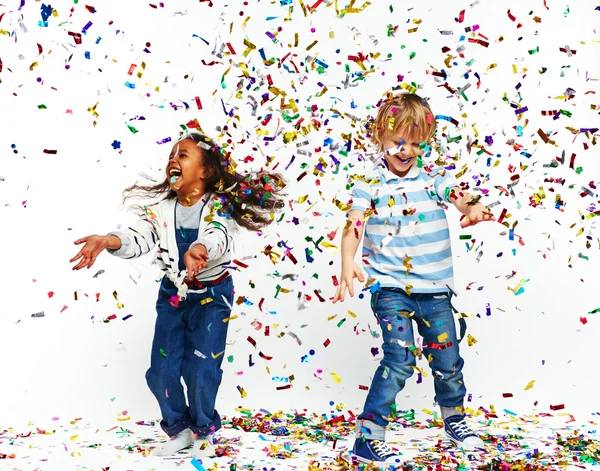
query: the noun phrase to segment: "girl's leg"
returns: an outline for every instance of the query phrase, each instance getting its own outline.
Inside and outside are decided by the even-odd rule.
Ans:
[[[178,308],[173,306],[169,303],[171,295],[176,295],[176,291],[169,289],[170,280],[163,280],[156,305],[157,315],[151,353],[151,365],[146,374],[146,379],[150,389],[158,401],[162,416],[161,427],[172,438],[190,426],[190,418],[181,381],[181,375],[185,344],[185,312],[188,304],[187,300],[180,303]]]
[[[191,418],[190,429],[201,438],[210,435],[221,427],[220,417],[215,408],[216,397],[222,377],[222,371],[221,366],[224,355],[228,325],[224,320],[230,316],[231,311],[230,307],[233,301],[233,283],[230,277],[213,287],[209,287],[205,294],[191,294],[189,298],[191,302],[187,325],[185,351],[182,366],[183,376],[188,389],[188,399]]]

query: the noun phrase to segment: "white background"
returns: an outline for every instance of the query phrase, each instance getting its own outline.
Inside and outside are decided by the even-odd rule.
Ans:
[[[234,157],[254,156],[253,170],[266,163],[265,155],[274,156],[289,183],[284,219],[261,234],[239,233],[236,258],[250,266],[234,274],[236,293],[249,301],[235,306],[231,323],[218,410],[230,415],[236,407],[328,412],[332,403],[359,413],[366,394],[358,385],[368,385],[382,354],[370,351],[381,343],[366,297],[332,305],[333,275],[339,276],[339,252],[323,247],[308,264],[304,252],[316,240],[343,226],[344,214],[332,203],[333,197],[347,203],[346,176],[362,170],[355,148],[346,158],[333,148],[315,152],[327,136],[344,146],[340,133],[357,133],[349,118],[333,117],[335,110],[365,119],[380,97],[401,81],[417,83],[437,114],[457,118],[459,127],[440,120],[438,134],[449,162],[458,157],[457,170],[469,168],[460,180],[473,182],[473,175],[482,175],[497,217],[505,207],[525,245],[509,240],[506,227],[496,223],[460,231],[456,210],[449,210],[455,264],[458,309],[469,316],[469,333],[478,341],[474,346],[461,345],[471,406],[524,413],[548,411],[551,405],[565,404],[567,412],[596,411],[599,317],[587,313],[598,308],[598,234],[593,218],[583,218],[599,195],[580,197],[581,185],[600,184],[599,151],[584,134],[576,137],[565,127],[590,128],[598,125],[600,58],[597,28],[600,12],[591,1],[563,2],[522,1],[392,2],[375,1],[361,13],[336,17],[335,7],[324,2],[305,17],[297,0],[292,13],[277,2],[253,1],[216,6],[171,1],[153,10],[147,2],[102,2],[93,15],[80,3],[57,1],[47,28],[38,26],[40,2],[12,2],[0,7],[0,29],[9,32],[0,36],[0,178],[1,264],[0,303],[0,416],[4,424],[80,417],[110,423],[125,412],[137,420],[158,418],[159,410],[145,383],[155,314],[154,306],[160,273],[148,257],[126,262],[103,254],[90,271],[72,272],[68,261],[78,251],[72,241],[88,234],[108,232],[135,220],[120,204],[122,190],[146,173],[160,178],[171,144],[156,144],[167,136],[175,140],[182,125],[197,117],[206,132],[217,137],[216,126],[228,124],[236,144]],[[257,128],[276,133],[281,101],[272,94],[252,118],[249,94],[260,101],[268,86],[249,91],[238,63],[244,62],[251,77],[271,75],[275,87],[298,101],[299,115],[310,121],[309,106],[317,104],[316,120],[330,122],[307,135],[312,156],[298,154],[295,143],[284,147],[282,133],[267,147]],[[430,374],[418,385],[414,375],[398,398],[399,408],[432,409],[433,387]],[[345,63],[353,74],[361,70],[347,55],[382,53],[364,64],[374,72],[344,89]],[[244,37],[264,51],[267,59],[293,58],[301,74],[263,63],[256,49],[244,58]],[[283,239],[299,262],[287,258],[274,264],[261,251]],[[475,126],[480,144],[493,135],[492,166],[465,145],[474,138]],[[464,97],[453,96],[425,70],[446,70],[453,90],[471,84]],[[316,57],[330,65],[325,74],[300,66]],[[521,176],[512,196],[502,194],[514,172]],[[93,23],[78,46],[68,33],[81,31],[89,20]],[[528,201],[542,186],[547,196],[536,209]],[[565,150],[567,162],[555,169],[543,168]],[[573,117],[542,116],[541,110],[569,110]],[[223,41],[230,42],[236,54],[216,57]],[[323,176],[312,175],[320,156],[329,164]],[[480,33],[488,38],[489,48],[466,41]],[[529,107],[520,122],[509,102]],[[311,296],[306,309],[298,309],[297,292]],[[557,144],[543,144],[536,132],[541,127]],[[448,46],[456,66],[446,67],[443,47]],[[568,164],[572,152],[583,171],[578,175]],[[522,156],[506,141],[513,140],[533,157]],[[221,98],[228,110],[235,106],[235,120],[223,115]],[[441,133],[463,137],[461,142],[448,144]],[[576,92],[571,101],[560,100],[568,86]],[[266,127],[257,121],[271,111],[274,117]],[[343,163],[334,175],[330,153]],[[556,210],[553,200],[558,192],[566,205]],[[461,234],[477,240],[469,252]],[[264,34],[282,28],[275,43]],[[564,186],[543,181],[551,177],[565,179]],[[276,390],[292,375],[292,389]],[[567,45],[577,53],[570,57],[558,49]],[[527,279],[519,296],[509,291]],[[277,283],[291,292],[275,296]],[[316,98],[320,81],[329,91]],[[394,36],[388,37],[388,25],[399,26]],[[279,120],[285,132],[293,131],[291,124]],[[304,162],[308,175],[297,183]],[[285,274],[299,275],[295,281],[280,279]],[[141,80],[137,75],[143,61],[147,64]],[[202,100],[202,112],[194,104],[196,95]],[[131,64],[138,64],[132,76],[126,74]],[[464,28],[480,26],[474,36]],[[110,145],[116,140],[121,142],[120,152]],[[340,245],[340,229],[331,244]],[[102,321],[114,313],[118,318],[108,323]],[[328,301],[318,302],[315,289]],[[220,85],[231,59],[233,66]],[[96,104],[97,119],[88,110]],[[465,10],[464,22],[454,21]],[[418,363],[429,374],[425,359]],[[30,316],[43,310],[45,318]],[[294,153],[296,160],[284,171]],[[464,45],[463,59],[456,53]]]

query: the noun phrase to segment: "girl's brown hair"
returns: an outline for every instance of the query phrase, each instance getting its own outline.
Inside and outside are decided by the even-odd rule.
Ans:
[[[230,217],[239,225],[251,231],[257,231],[271,222],[269,214],[284,207],[285,203],[281,196],[285,183],[283,177],[278,174],[261,170],[257,172],[242,174],[237,173],[233,167],[230,153],[221,148],[206,135],[196,132],[192,132],[182,139],[190,139],[198,145],[204,158],[204,164],[207,168],[209,177],[207,184],[208,190],[216,193],[220,201],[221,205],[218,209],[219,214]],[[141,193],[148,198],[155,198],[165,195],[163,200],[177,198],[177,193],[171,189],[168,176],[164,181],[155,185],[141,185],[135,184],[124,190],[124,201],[133,196],[133,192]]]

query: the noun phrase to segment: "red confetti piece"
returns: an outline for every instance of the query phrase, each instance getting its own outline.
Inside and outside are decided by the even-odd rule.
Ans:
[[[504,393],[501,395],[505,398],[508,398],[513,397],[513,394],[511,393]]]
[[[274,357],[268,356],[266,355],[261,352],[259,352],[259,356],[264,359],[266,360],[270,360]]]
[[[245,264],[241,262],[236,259],[235,260],[234,258],[233,263],[243,268],[248,268],[248,265]]]
[[[588,324],[586,323],[588,322],[586,317],[580,317],[580,322],[584,325]]]
[[[131,65],[128,71],[128,75],[132,76],[135,69],[137,66],[137,64],[131,64]]]
[[[511,21],[515,22],[516,21],[516,17],[513,15],[512,14],[509,9],[507,12],[508,16],[511,20]],[[519,28],[523,26],[521,23],[518,23],[517,26],[517,28]]]
[[[337,277],[334,274],[332,277],[333,285],[337,287],[339,284]]]
[[[367,386],[363,385],[359,385],[359,389],[363,390],[367,390],[370,388]]]
[[[47,154],[51,154],[53,155],[57,154],[57,150],[51,150],[45,149],[44,148],[43,153]]]
[[[290,384],[286,384],[288,385],[280,386],[276,387],[277,390],[283,390],[292,388],[292,385]]]
[[[459,13],[459,17],[454,19],[456,22],[461,23],[464,21],[465,15],[465,10],[463,10]]]
[[[195,98],[195,101],[198,108],[198,110],[202,110],[203,109],[202,106],[200,99],[197,95]]]
[[[256,346],[256,341],[250,336],[247,337],[248,342],[252,344],[255,348]]]
[[[550,409],[554,411],[561,410],[565,408],[564,404],[559,404],[561,405],[550,405]]]
[[[323,342],[324,347],[326,347],[330,345],[330,343],[331,343],[329,339],[326,339],[324,343]]]
[[[54,296],[54,292],[50,291],[49,293],[48,291],[48,297],[51,298]]]

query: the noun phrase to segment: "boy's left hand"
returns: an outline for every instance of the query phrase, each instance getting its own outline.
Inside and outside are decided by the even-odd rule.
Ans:
[[[184,256],[184,262],[187,269],[188,275],[188,279],[192,280],[197,276],[200,271],[208,267],[208,255],[206,247],[202,244],[198,244],[186,252]]]
[[[464,228],[475,225],[481,222],[488,221],[496,221],[494,216],[482,203],[477,203],[469,206],[469,210],[467,214],[464,215],[460,222],[460,226]]]

